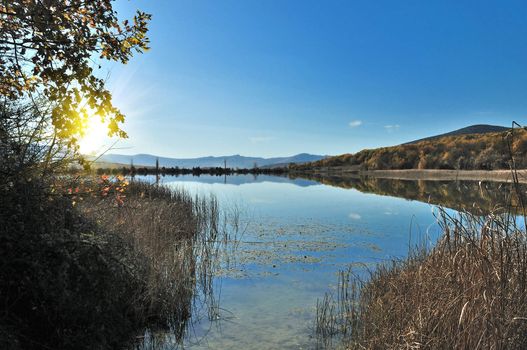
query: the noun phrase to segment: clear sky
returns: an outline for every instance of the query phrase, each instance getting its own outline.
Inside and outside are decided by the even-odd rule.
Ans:
[[[120,15],[127,16],[137,7],[154,15],[150,27],[151,51],[137,56],[126,66],[105,66],[116,104],[128,115],[125,127],[131,139],[120,143],[118,153],[148,153],[172,157],[188,157],[237,154],[256,156],[283,156],[303,152],[333,155],[400,143],[478,123],[509,125],[514,120],[527,124],[527,1],[366,0],[320,1],[298,0],[236,0],[184,1],[152,0],[136,1],[118,0],[116,5]]]

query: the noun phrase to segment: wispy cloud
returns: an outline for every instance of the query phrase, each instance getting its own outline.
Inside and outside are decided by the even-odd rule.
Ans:
[[[393,125],[385,125],[384,128],[389,132],[393,132],[399,130],[400,126],[401,125],[395,124]]]
[[[249,137],[249,140],[253,143],[261,143],[271,141],[275,139],[274,137],[268,136],[252,136],[254,137]]]
[[[351,128],[355,128],[358,127],[362,125],[362,121],[360,120],[354,120],[350,122],[349,121],[349,125]]]

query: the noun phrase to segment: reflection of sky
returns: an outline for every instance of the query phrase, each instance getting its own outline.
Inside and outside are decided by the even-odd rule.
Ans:
[[[342,224],[353,225],[384,236],[409,236],[411,226],[418,232],[424,233],[429,225],[435,222],[430,205],[416,201],[411,201],[399,198],[362,193],[353,189],[345,189],[322,185],[315,185],[304,187],[300,187],[284,178],[276,178],[281,182],[272,182],[273,177],[267,177],[263,182],[234,185],[219,183],[204,183],[200,182],[202,178],[182,177],[175,179],[168,177],[163,179],[164,183],[174,186],[183,187],[195,193],[204,195],[213,194],[226,203],[242,203],[248,208],[255,220],[259,218],[271,217],[275,220],[298,222],[306,220],[322,223]],[[384,247],[387,254],[404,255],[408,244],[407,239],[401,251],[399,242],[392,242]]]
[[[322,298],[337,282],[336,272],[349,264],[364,263],[371,267],[373,263],[392,257],[407,255],[409,242],[416,243],[426,237],[428,230],[433,237],[437,232],[431,206],[424,203],[323,185],[299,186],[282,177],[275,183],[270,176],[263,181],[234,185],[199,181],[211,179],[186,177],[175,178],[166,176],[161,180],[169,186],[182,187],[195,194],[206,195],[215,194],[224,210],[234,205],[242,209],[242,215],[250,223],[237,253],[240,262],[235,268],[241,275],[227,275],[221,279],[221,307],[227,311],[220,314],[229,321],[221,322],[221,332],[214,324],[206,339],[211,348],[227,348],[242,344],[244,348],[261,348],[262,343],[269,344],[268,348],[296,348],[309,342],[306,337],[314,319],[313,314],[317,299]],[[210,324],[197,324],[194,330],[196,336],[204,335]],[[205,342],[191,348],[206,348]]]

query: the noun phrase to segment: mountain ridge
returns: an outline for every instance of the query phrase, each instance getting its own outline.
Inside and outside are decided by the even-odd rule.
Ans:
[[[126,155],[109,153],[102,156],[96,161],[100,163],[111,163],[129,165],[133,162],[134,166],[155,166],[157,158],[161,167],[178,167],[183,168],[204,167],[224,167],[226,161],[227,167],[234,168],[252,168],[256,165],[258,167],[269,167],[292,163],[299,164],[321,160],[327,158],[327,156],[309,154],[307,153],[300,153],[292,156],[264,158],[265,157],[255,157],[243,156],[239,154],[224,156],[209,156],[193,158],[182,158],[160,157],[149,154],[144,154]]]

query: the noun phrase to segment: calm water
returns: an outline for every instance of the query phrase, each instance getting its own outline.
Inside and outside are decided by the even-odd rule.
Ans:
[[[190,349],[313,349],[312,331],[317,300],[335,288],[338,271],[352,264],[358,273],[380,261],[394,257],[403,257],[407,254],[409,245],[425,240],[433,243],[439,232],[434,215],[435,207],[431,203],[440,203],[458,209],[461,204],[484,211],[496,203],[495,199],[503,188],[498,184],[483,184],[464,182],[418,182],[386,180],[326,180],[324,184],[311,180],[249,175],[226,177],[200,176],[163,177],[161,182],[174,187],[181,187],[200,195],[215,194],[224,210],[236,209],[241,214],[240,219],[243,229],[238,238],[235,252],[227,257],[231,263],[220,271],[214,283],[220,307],[215,321],[209,321],[205,314],[200,320],[199,309],[184,346]]]

